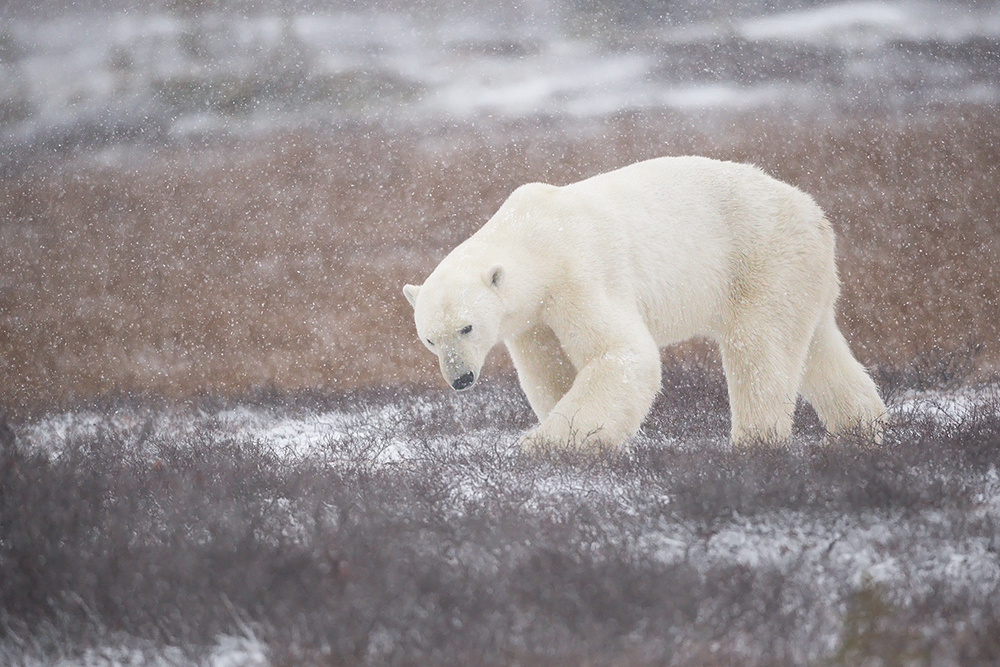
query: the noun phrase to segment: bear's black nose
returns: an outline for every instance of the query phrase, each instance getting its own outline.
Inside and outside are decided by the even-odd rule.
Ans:
[[[460,391],[470,387],[474,382],[475,378],[474,373],[470,371],[461,376],[452,383],[452,386],[455,390]]]

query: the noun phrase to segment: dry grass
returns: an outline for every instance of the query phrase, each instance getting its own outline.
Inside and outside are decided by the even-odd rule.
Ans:
[[[516,185],[533,179],[561,183],[656,155],[692,153],[751,161],[812,193],[839,227],[842,282],[841,323],[863,361],[889,367],[911,366],[934,349],[939,356],[982,343],[974,363],[989,373],[997,367],[1000,324],[1000,236],[996,215],[1000,208],[1000,112],[972,107],[931,113],[916,119],[799,119],[728,117],[710,121],[637,115],[613,117],[585,130],[527,122],[504,127],[459,127],[430,136],[363,127],[322,136],[299,134],[211,148],[167,148],[102,164],[100,157],[54,156],[0,180],[0,410],[17,414],[118,391],[137,391],[174,396],[237,392],[256,386],[339,388],[398,383],[435,383],[437,371],[413,336],[409,308],[399,291],[403,282],[419,282],[447,250],[478,227]]]

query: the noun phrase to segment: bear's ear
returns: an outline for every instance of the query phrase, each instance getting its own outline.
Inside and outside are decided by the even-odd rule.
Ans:
[[[494,288],[499,288],[501,285],[504,279],[505,272],[502,266],[498,265],[494,265],[484,273],[483,279],[486,284]]]
[[[404,286],[403,291],[404,296],[406,297],[411,306],[415,306],[415,302],[417,298],[420,288],[420,286],[416,286],[408,284]]]

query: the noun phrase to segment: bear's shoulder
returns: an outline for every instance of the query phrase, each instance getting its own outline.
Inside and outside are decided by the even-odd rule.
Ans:
[[[490,222],[503,228],[522,227],[532,228],[540,218],[557,214],[560,209],[562,199],[561,194],[564,188],[543,183],[532,182],[520,186],[512,192]]]
[[[509,197],[507,203],[514,205],[522,204],[527,205],[536,205],[554,199],[561,189],[560,187],[540,182],[530,182],[517,187]]]

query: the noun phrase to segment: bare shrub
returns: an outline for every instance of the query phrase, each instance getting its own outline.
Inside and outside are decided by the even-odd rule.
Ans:
[[[807,431],[784,449],[733,449],[724,440],[717,368],[684,362],[670,368],[671,402],[701,406],[709,426],[674,428],[665,408],[657,415],[666,432],[645,434],[631,451],[594,458],[563,453],[529,458],[511,448],[528,415],[509,378],[472,395],[395,388],[337,393],[258,391],[234,400],[205,397],[187,407],[193,429],[178,430],[140,405],[108,404],[103,415],[149,415],[127,427],[107,425],[70,438],[55,456],[32,454],[17,422],[18,441],[0,451],[0,657],[54,656],[118,641],[146,646],[179,646],[196,662],[221,635],[250,636],[267,647],[271,664],[469,664],[569,664],[588,660],[604,664],[798,664],[829,659],[847,664],[906,656],[950,664],[987,664],[998,657],[993,635],[998,617],[997,584],[925,569],[893,587],[856,585],[845,579],[842,559],[870,544],[848,534],[879,524],[878,551],[887,560],[926,568],[927,549],[995,544],[996,515],[983,509],[983,490],[1000,452],[1000,406],[994,401],[956,421],[943,422],[932,414],[902,414],[892,422],[881,448],[844,438],[821,444]],[[238,406],[279,416],[322,412],[356,413],[355,429],[330,440],[325,453],[285,458],[254,434],[235,435],[220,415]],[[729,557],[720,535],[750,540],[759,531],[778,556]],[[410,442],[407,457],[383,461],[386,445]],[[816,534],[771,545],[778,535]]]

